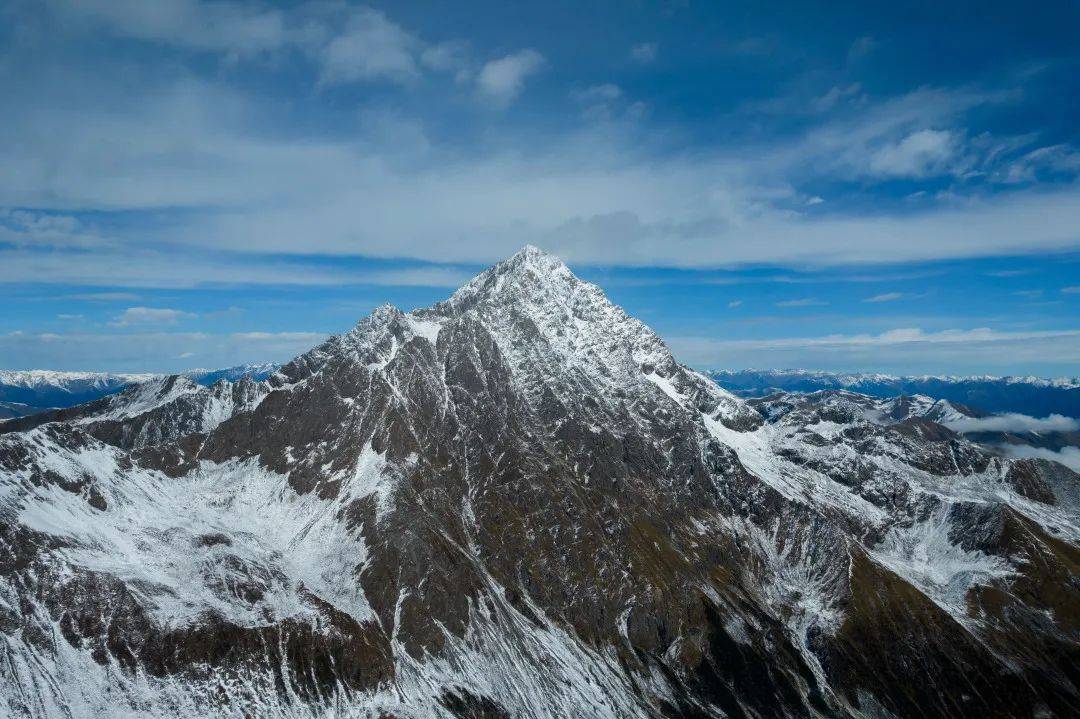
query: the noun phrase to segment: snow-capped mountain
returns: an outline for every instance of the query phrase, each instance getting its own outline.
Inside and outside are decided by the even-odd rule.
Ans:
[[[51,409],[61,409],[96,400],[115,393],[132,384],[163,379],[165,375],[86,372],[64,372],[45,370],[0,371],[0,420],[31,415]],[[246,376],[258,380],[264,379],[278,369],[279,364],[263,363],[242,365],[215,370],[195,369],[183,375],[202,385],[209,386],[221,379],[236,381]]]
[[[72,406],[94,400],[117,391],[128,384],[154,378],[149,374],[122,374],[83,372],[60,372],[45,370],[17,371],[0,371],[0,419],[31,414],[50,408]]]
[[[220,381],[207,388],[182,377],[155,380],[87,405],[0,427],[0,714],[25,717],[485,717],[1070,716],[1080,707],[1080,507],[1079,476],[1057,463],[995,457],[939,424],[963,409],[919,397],[889,403],[850,392],[776,395],[749,403],[677,362],[660,339],[549,255],[528,247],[431,308],[405,313],[388,305],[261,380]]]
[[[909,376],[903,377],[881,374],[850,374],[800,370],[716,370],[707,373],[723,387],[742,396],[763,396],[775,391],[810,392],[831,389],[841,389],[881,397],[920,394],[964,404],[987,412],[1015,412],[1039,417],[1056,414],[1080,419],[1080,378],[1047,379],[1034,377],[950,376]]]

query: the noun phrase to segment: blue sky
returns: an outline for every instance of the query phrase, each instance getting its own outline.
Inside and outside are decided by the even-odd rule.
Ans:
[[[1080,375],[1080,53],[1077,3],[773,3],[353,3],[331,0],[284,3],[183,0],[0,0],[0,165],[0,271],[5,311],[0,314],[0,367],[161,371],[289,358],[387,301],[408,309],[441,299],[480,269],[530,243],[552,251],[664,336],[681,359],[698,367],[791,367],[902,372]]]

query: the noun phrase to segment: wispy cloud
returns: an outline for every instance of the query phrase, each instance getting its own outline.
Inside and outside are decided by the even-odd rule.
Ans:
[[[737,308],[743,304],[743,300],[733,300],[727,303],[727,308]]]
[[[774,302],[775,307],[788,308],[808,307],[817,306],[824,306],[828,304],[827,302],[813,298],[799,298],[801,299],[796,299]]]
[[[353,82],[361,80],[384,80],[400,83],[412,83],[420,77],[420,71],[417,59],[422,47],[420,41],[392,22],[381,12],[368,8],[355,8],[347,21],[344,31],[329,41],[319,53],[323,64],[318,83],[325,85]]]
[[[110,325],[116,327],[173,325],[182,320],[195,319],[197,315],[189,312],[167,308],[131,307],[113,319]]]
[[[868,303],[879,303],[890,302],[898,300],[904,296],[903,293],[897,292],[889,292],[887,293],[878,294],[864,299],[863,302]]]

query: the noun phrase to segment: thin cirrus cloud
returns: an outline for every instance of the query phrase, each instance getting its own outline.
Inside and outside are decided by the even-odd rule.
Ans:
[[[796,299],[780,301],[774,303],[775,307],[788,308],[798,308],[807,307],[824,306],[828,304],[827,302],[813,298],[799,298],[801,299]]]
[[[864,299],[863,302],[868,303],[882,303],[895,301],[900,299],[904,296],[903,293],[897,292],[889,292],[875,295]]]

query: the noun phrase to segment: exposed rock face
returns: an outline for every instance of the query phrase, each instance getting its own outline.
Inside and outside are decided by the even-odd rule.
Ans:
[[[748,404],[676,362],[657,336],[551,257],[529,247],[432,308],[407,314],[388,306],[285,366],[266,381],[196,387],[182,378],[134,387],[104,401],[3,430],[0,455],[0,713],[14,716],[547,717],[1000,716],[1073,715],[1080,706],[1080,562],[1076,476],[1060,465],[994,458],[937,424],[930,407],[896,406],[851,393],[781,394]]]

